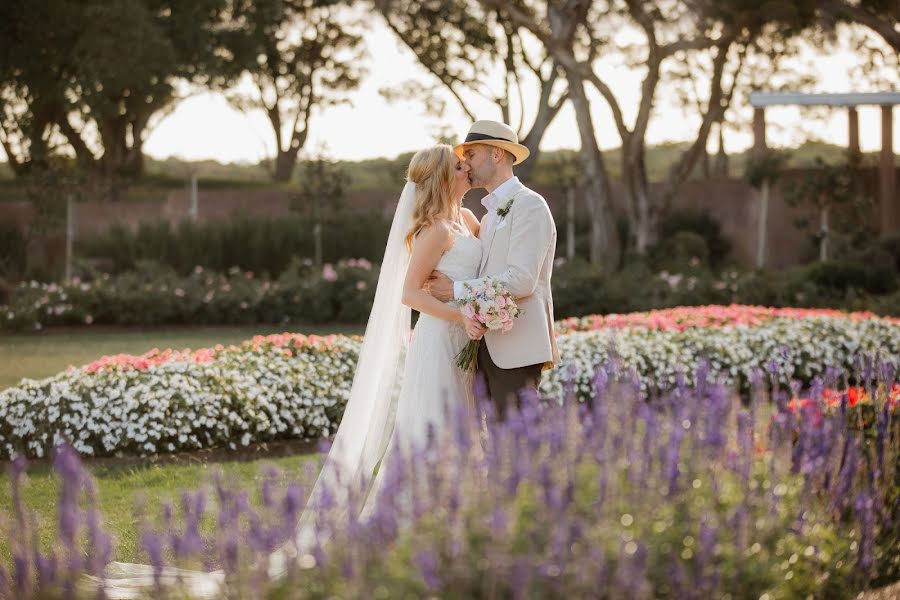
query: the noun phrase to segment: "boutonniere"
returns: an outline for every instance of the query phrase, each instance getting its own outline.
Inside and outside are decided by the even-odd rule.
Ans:
[[[496,211],[497,217],[504,218],[508,214],[510,210],[515,198],[511,198],[503,207],[499,207]]]

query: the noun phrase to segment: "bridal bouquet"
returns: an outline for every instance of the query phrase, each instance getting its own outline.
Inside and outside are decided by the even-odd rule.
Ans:
[[[474,286],[468,283],[463,284],[467,292],[464,298],[459,300],[461,310],[466,317],[476,320],[490,330],[506,332],[512,328],[514,321],[521,313],[511,293],[502,286],[496,279],[489,278]],[[481,340],[470,340],[462,350],[456,355],[456,363],[459,368],[468,371],[477,366],[477,354]]]

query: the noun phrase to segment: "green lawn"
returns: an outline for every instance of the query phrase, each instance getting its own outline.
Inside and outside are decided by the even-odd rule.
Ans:
[[[142,354],[154,348],[193,349],[213,346],[218,343],[227,344],[238,343],[254,336],[289,331],[311,334],[324,335],[334,333],[363,334],[363,326],[326,324],[316,325],[277,327],[267,326],[158,328],[154,329],[122,328],[71,330],[38,334],[0,335],[0,390],[15,385],[24,377],[39,379],[53,375],[71,366],[82,366],[104,355],[124,353],[129,354]]]
[[[254,487],[259,477],[260,467],[272,463],[283,471],[285,479],[299,479],[305,463],[319,458],[306,444],[293,444],[269,454],[264,446],[253,451],[185,454],[156,461],[132,459],[87,461],[86,466],[97,481],[100,506],[107,528],[116,539],[116,559],[122,561],[147,561],[138,550],[139,532],[136,527],[135,507],[140,499],[146,499],[148,508],[157,510],[164,500],[171,499],[177,504],[181,492],[211,481],[211,473],[218,467],[244,485]],[[307,334],[325,335],[333,333],[363,334],[363,327],[332,325],[268,327],[195,327],[143,329],[117,328],[51,331],[38,334],[0,335],[0,389],[14,385],[24,377],[39,378],[48,377],[70,366],[80,366],[107,354],[141,354],[155,348],[197,348],[238,343],[254,336],[291,331]],[[39,516],[40,545],[46,550],[54,538],[58,484],[52,469],[45,460],[31,465],[23,492],[26,505]],[[9,514],[12,504],[6,468],[0,468],[0,514]],[[0,535],[0,561],[9,564],[9,547],[6,535]],[[209,506],[214,509],[211,496]]]
[[[176,463],[131,459],[116,461],[89,461],[85,464],[97,483],[98,497],[105,528],[115,537],[115,560],[126,562],[147,562],[147,558],[140,550],[140,534],[136,508],[144,501],[149,515],[158,515],[163,502],[170,499],[177,508],[182,490],[195,490],[212,482],[212,472],[218,468],[229,478],[234,477],[246,489],[257,489],[263,466],[270,464],[280,468],[283,481],[298,481],[302,478],[305,462],[320,459],[317,452],[309,450],[308,445],[297,444],[290,455],[266,457],[263,449],[250,456],[224,453],[219,453],[218,457],[206,460],[200,455],[181,455]],[[38,515],[40,546],[46,552],[55,538],[57,513],[58,481],[50,465],[43,461],[30,466],[23,490],[24,506]],[[0,472],[0,514],[11,515],[12,502],[7,472],[3,468]],[[9,541],[4,530],[0,536],[0,564],[10,564]],[[208,510],[215,510],[214,492],[208,487]],[[207,529],[213,528],[214,518],[208,513]]]

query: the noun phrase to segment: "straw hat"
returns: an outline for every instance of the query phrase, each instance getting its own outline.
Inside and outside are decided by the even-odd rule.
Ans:
[[[478,120],[471,126],[464,142],[454,148],[455,153],[463,160],[465,146],[476,144],[484,144],[498,147],[509,152],[514,155],[515,159],[514,165],[521,163],[529,156],[530,152],[528,148],[518,143],[518,137],[514,130],[504,123],[488,120]]]

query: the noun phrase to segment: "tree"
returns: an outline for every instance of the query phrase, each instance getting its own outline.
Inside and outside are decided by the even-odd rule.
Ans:
[[[296,211],[307,213],[313,222],[314,260],[317,266],[322,267],[323,255],[322,241],[323,221],[326,215],[335,215],[340,211],[349,179],[340,164],[328,159],[323,148],[318,154],[303,163],[303,175],[301,179],[300,192],[292,202],[291,208]]]
[[[520,142],[532,152],[529,160],[516,167],[517,176],[528,179],[539,157],[541,140],[567,98],[565,84],[558,67],[545,49],[533,43],[528,32],[511,21],[500,6],[483,7],[476,0],[449,0],[442,2],[418,2],[411,0],[373,0],[374,5],[399,40],[407,46],[434,79],[432,85],[409,81],[401,90],[384,90],[389,98],[417,98],[424,102],[429,113],[441,115],[445,106],[440,93],[445,90],[472,121],[485,117],[475,114],[470,105],[473,99],[487,100],[497,108],[497,117],[518,131]],[[524,91],[528,85],[535,85],[539,90],[534,99]]]
[[[41,0],[27,3],[5,3],[0,12],[3,52],[0,56],[0,96],[3,100],[2,142],[16,173],[23,173],[29,164],[44,165],[50,156],[63,154],[66,143],[81,166],[105,176],[141,174],[143,167],[143,141],[154,120],[173,105],[178,80],[201,82],[209,75],[217,49],[215,36],[226,0],[196,0],[188,3],[159,0],[122,0],[73,2],[65,0]]]
[[[312,111],[346,101],[345,93],[357,86],[363,73],[360,63],[363,53],[362,38],[348,21],[344,3],[326,0],[241,0],[234,3],[231,29],[224,37],[227,53],[224,61],[225,71],[230,76],[223,81],[227,88],[243,74],[249,75],[255,89],[251,94],[232,90],[227,97],[239,110],[263,109],[269,120],[277,143],[273,176],[276,181],[288,181],[294,170],[298,154],[307,141]]]
[[[839,22],[852,23],[864,26],[879,35],[893,49],[895,53],[900,54],[900,30],[897,25],[900,21],[900,4],[895,0],[860,0],[856,1],[842,0],[819,0],[818,7],[821,15],[832,22]]]
[[[812,207],[818,214],[818,227],[811,226],[808,219],[802,218],[796,220],[795,225],[800,229],[813,229],[813,236],[819,247],[819,261],[824,262],[833,259],[837,244],[844,242],[842,250],[846,251],[858,237],[872,239],[873,233],[866,230],[866,219],[873,203],[873,199],[865,194],[860,186],[859,167],[855,157],[849,156],[845,164],[829,165],[820,157],[816,157],[814,168],[797,184],[788,189],[784,199],[792,206]]]
[[[16,176],[26,175],[36,168],[46,168],[50,160],[59,153],[66,141],[59,133],[56,123],[65,112],[66,106],[64,95],[73,67],[68,51],[78,34],[73,24],[77,22],[78,11],[73,4],[54,0],[36,0],[30,3],[18,2],[0,2],[0,142],[8,158],[11,169]]]
[[[619,0],[602,5],[580,0],[536,6],[522,2],[504,3],[499,0],[481,0],[485,5],[496,6],[505,3],[507,13],[520,25],[529,29],[544,45],[572,79],[580,80],[596,89],[609,106],[622,144],[622,168],[626,213],[630,224],[631,246],[641,255],[654,243],[660,219],[680,186],[687,178],[703,155],[712,126],[721,121],[732,96],[748,48],[771,21],[793,23],[811,12],[804,3],[750,2],[743,0],[708,2],[704,0],[668,0],[664,2],[637,0]],[[660,93],[669,77],[669,65],[690,55],[701,57],[709,63],[709,77],[705,82],[705,98],[698,104],[698,123],[694,139],[673,166],[659,193],[651,191],[646,168],[646,135]],[[643,70],[639,105],[632,123],[626,123],[625,111],[596,59],[599,55],[618,52],[620,48],[632,66]],[[590,144],[588,104],[582,103],[575,108],[582,123],[582,144]],[[640,42],[633,44],[617,43],[616,33],[625,30],[641,34]],[[601,154],[592,151],[597,173],[605,170]],[[555,22],[565,23],[554,31]]]

